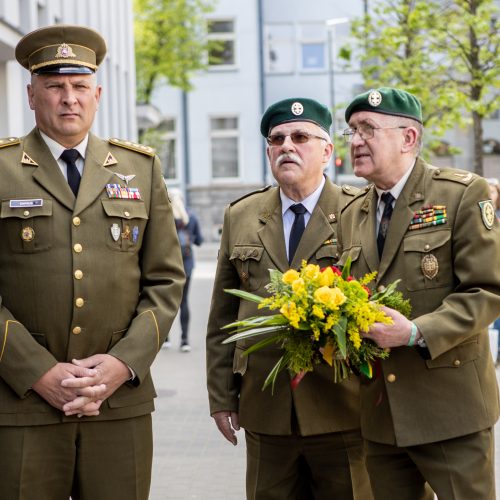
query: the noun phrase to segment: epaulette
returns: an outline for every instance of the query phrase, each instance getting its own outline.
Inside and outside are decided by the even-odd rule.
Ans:
[[[264,192],[268,190],[273,186],[270,185],[268,185],[263,188],[247,193],[241,197],[229,203],[231,204],[228,205],[233,206],[240,201],[252,195]]]
[[[111,144],[130,150],[150,156],[155,156],[155,150],[151,147],[119,139],[115,138],[109,138],[108,140]]]
[[[471,183],[478,176],[471,172],[466,171],[452,168],[436,168],[433,174],[433,179],[440,180],[444,180],[456,182],[467,185]]]
[[[20,138],[14,137],[8,137],[10,138],[6,138],[0,139],[0,148],[4,148],[10,146],[20,144]]]
[[[358,194],[359,193],[359,189],[353,186],[348,185],[344,184],[343,186],[342,184],[342,189],[343,193],[348,194],[346,195],[354,196]]]

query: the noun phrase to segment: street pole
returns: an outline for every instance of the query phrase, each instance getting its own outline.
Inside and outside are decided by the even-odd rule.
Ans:
[[[326,20],[328,48],[328,58],[329,80],[330,100],[330,104],[332,116],[332,127],[331,134],[332,140],[335,144],[336,125],[335,110],[336,105],[335,100],[335,91],[334,68],[334,43],[335,35],[334,31],[336,25],[340,24],[349,23],[349,18],[335,18]],[[337,183],[337,178],[336,151],[334,146],[332,157],[333,167],[333,172],[332,179],[335,184]]]

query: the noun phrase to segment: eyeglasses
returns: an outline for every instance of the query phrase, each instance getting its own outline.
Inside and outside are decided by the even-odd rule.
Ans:
[[[367,140],[373,138],[375,130],[392,129],[403,129],[407,128],[406,126],[386,127],[374,127],[368,124],[361,124],[357,127],[345,129],[342,134],[344,138],[347,143],[351,143],[355,135],[357,132],[362,140]]]
[[[294,144],[303,144],[308,142],[311,138],[315,138],[323,140],[328,140],[324,137],[323,137],[305,132],[293,132],[290,134],[275,134],[271,135],[266,138],[267,143],[271,146],[280,146],[284,144],[286,137],[290,137]]]

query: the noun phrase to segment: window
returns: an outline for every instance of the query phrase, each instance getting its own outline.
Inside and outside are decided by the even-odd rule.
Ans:
[[[266,73],[293,73],[295,64],[294,39],[293,25],[289,24],[270,24],[265,27],[265,56],[264,60]]]
[[[162,141],[160,158],[162,164],[163,174],[166,179],[177,179],[176,142],[176,126],[175,119],[166,119],[159,125],[158,129],[160,132]]]
[[[322,24],[304,24],[300,26],[300,68],[304,71],[323,71],[327,69],[327,56],[326,51],[327,47],[326,40],[326,29],[324,23]]]
[[[233,20],[208,20],[208,63],[211,68],[223,68],[234,67],[236,63],[235,56],[235,24]]]
[[[237,178],[239,175],[238,148],[239,150],[238,117],[211,117],[210,122],[211,146],[212,172],[212,178],[216,179],[229,178]]]

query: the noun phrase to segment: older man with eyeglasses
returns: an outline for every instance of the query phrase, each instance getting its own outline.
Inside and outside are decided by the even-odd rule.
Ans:
[[[367,465],[375,499],[421,500],[428,497],[429,484],[439,499],[495,499],[493,426],[499,413],[497,381],[489,345],[488,326],[498,315],[500,308],[500,231],[486,181],[472,172],[430,166],[420,156],[423,129],[421,104],[415,96],[403,90],[384,87],[360,94],[346,108],[346,118],[349,128],[343,133],[350,144],[354,173],[374,183],[343,209],[340,217],[342,254],[341,263],[352,260],[352,271],[355,276],[377,271],[376,286],[380,288],[399,279],[398,289],[411,301],[412,312],[410,320],[390,308],[387,312],[393,319],[393,325],[376,324],[364,335],[380,346],[391,350],[389,357],[381,362],[375,378],[361,382],[361,426],[366,443]]]
[[[286,370],[278,375],[274,390],[261,390],[264,380],[283,353],[277,344],[250,355],[241,355],[249,343],[221,344],[228,334],[221,327],[240,318],[265,313],[252,302],[243,301],[224,293],[224,289],[237,288],[265,296],[270,269],[285,271],[289,268],[299,268],[303,260],[325,267],[337,263],[337,223],[339,210],[358,191],[348,186],[341,189],[324,176],[324,172],[334,148],[328,133],[332,120],[329,108],[311,99],[294,98],[277,102],[268,108],[261,120],[261,133],[267,139],[269,164],[279,187],[266,187],[231,203],[226,209],[207,335],[207,370],[210,411],[220,431],[230,443],[237,445],[236,429],[245,428],[247,451],[247,498],[261,500],[354,499],[372,499],[365,467],[359,428],[359,386],[354,376],[339,384],[334,383],[330,366],[318,366],[292,391],[290,375]]]

